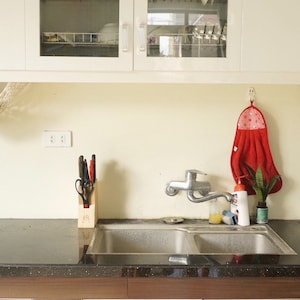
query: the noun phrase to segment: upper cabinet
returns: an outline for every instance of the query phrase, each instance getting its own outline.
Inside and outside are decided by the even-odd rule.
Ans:
[[[24,10],[24,0],[11,0],[7,1],[0,1],[0,31],[1,35],[0,58],[0,70],[25,70],[25,34],[24,25],[25,21]]]
[[[26,0],[26,43],[27,67],[32,70],[97,71],[130,71],[134,70],[153,71],[195,71],[238,70],[240,61],[240,28],[241,5],[240,1],[228,0],[141,0],[137,1],[129,0]]]
[[[300,80],[300,28],[297,24],[300,0],[126,0],[0,0],[0,31],[1,39],[0,56],[0,81],[118,82],[132,82],[237,83],[288,83],[299,84]]]
[[[300,0],[245,0],[243,1],[242,22],[242,50],[241,71],[270,72],[300,72],[300,61],[299,57],[300,51],[300,28],[299,23]]]

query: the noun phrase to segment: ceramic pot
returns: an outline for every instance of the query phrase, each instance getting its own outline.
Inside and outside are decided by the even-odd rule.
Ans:
[[[268,208],[267,206],[263,207],[257,206],[256,211],[256,223],[259,224],[264,224],[268,223]]]

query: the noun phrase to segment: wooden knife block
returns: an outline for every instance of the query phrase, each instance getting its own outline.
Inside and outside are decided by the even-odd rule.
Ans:
[[[94,188],[90,196],[90,203],[89,208],[84,208],[83,206],[83,202],[81,196],[78,197],[79,201],[78,209],[78,228],[94,228],[96,223],[98,219],[97,214],[97,210],[96,191],[96,184],[94,184]]]

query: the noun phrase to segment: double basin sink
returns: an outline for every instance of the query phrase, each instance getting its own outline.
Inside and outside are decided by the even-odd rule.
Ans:
[[[169,263],[181,263],[185,264],[188,262],[187,257],[192,256],[201,256],[256,255],[296,255],[295,251],[268,225],[253,225],[245,227],[241,227],[236,225],[220,225],[198,224],[194,225],[188,224],[179,224],[175,225],[163,224],[141,224],[97,224],[87,254],[97,255],[101,257],[113,256],[116,260],[118,256],[135,257],[139,257],[141,261],[147,261],[147,256],[158,259],[167,255]]]

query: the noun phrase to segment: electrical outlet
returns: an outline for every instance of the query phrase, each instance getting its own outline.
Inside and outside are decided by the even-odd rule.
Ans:
[[[45,147],[71,147],[71,131],[51,131],[45,130],[43,133],[43,143]]]

